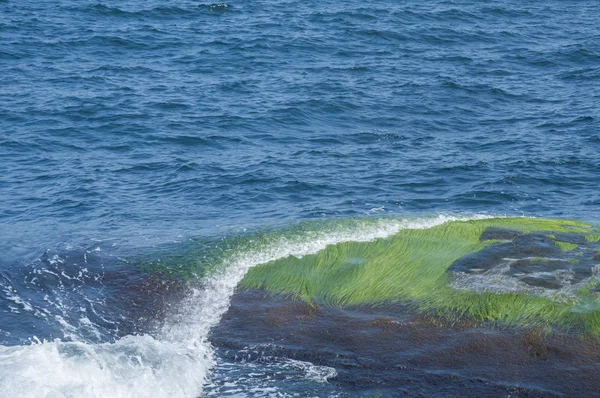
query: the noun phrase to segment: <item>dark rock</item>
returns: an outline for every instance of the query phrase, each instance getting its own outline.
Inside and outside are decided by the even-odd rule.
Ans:
[[[254,290],[239,291],[234,295],[230,308],[219,325],[211,331],[211,342],[219,349],[230,354],[227,359],[235,360],[237,353],[243,351],[245,360],[259,360],[266,358],[290,358],[336,368],[338,376],[328,382],[338,385],[342,391],[364,394],[374,390],[386,397],[403,396],[549,397],[554,396],[593,396],[600,388],[600,344],[595,339],[559,334],[548,335],[541,329],[499,328],[493,325],[479,325],[466,319],[452,322],[419,313],[405,305],[389,304],[373,308],[367,306],[341,309],[324,306],[318,308],[302,302]],[[249,357],[246,350],[247,346],[259,347]]]

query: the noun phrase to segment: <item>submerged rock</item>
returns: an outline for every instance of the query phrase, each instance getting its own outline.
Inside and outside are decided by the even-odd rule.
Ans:
[[[600,390],[600,343],[595,339],[557,333],[549,334],[542,328],[500,328],[491,324],[478,324],[469,320],[453,322],[418,312],[405,305],[389,304],[376,307],[366,306],[337,307],[323,306],[318,307],[260,290],[239,290],[232,298],[231,306],[217,327],[212,330],[210,339],[222,356],[231,361],[241,360],[260,363],[290,359],[309,362],[317,366],[336,369],[336,376],[327,380],[343,392],[358,396],[436,396],[521,397],[590,396]]]

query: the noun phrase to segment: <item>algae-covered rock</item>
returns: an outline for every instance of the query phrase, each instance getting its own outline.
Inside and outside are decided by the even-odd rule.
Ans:
[[[315,254],[299,257],[287,257],[251,268],[240,285],[246,288],[262,288],[271,292],[295,296],[309,302],[339,306],[404,302],[426,311],[437,311],[441,316],[453,318],[470,317],[475,319],[527,326],[550,325],[572,327],[594,333],[600,332],[600,304],[597,296],[591,293],[599,283],[594,271],[600,242],[594,238],[598,232],[594,227],[578,221],[529,218],[494,218],[464,221],[451,221],[429,228],[407,228],[390,237],[364,242],[344,242],[329,246]],[[580,309],[582,300],[586,302],[586,312]]]

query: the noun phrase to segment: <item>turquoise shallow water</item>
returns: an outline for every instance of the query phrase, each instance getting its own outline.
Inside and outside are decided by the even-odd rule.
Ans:
[[[190,251],[209,262],[228,250],[229,235],[242,242],[245,231],[269,231],[289,228],[299,221],[322,222],[357,217],[417,218],[449,214],[519,215],[575,218],[592,221],[600,220],[600,7],[596,1],[526,3],[515,1],[364,2],[360,1],[236,1],[212,4],[194,1],[44,2],[0,0],[0,250],[0,343],[11,348],[33,339],[79,340],[92,345],[150,331],[152,319],[139,320],[138,306],[157,307],[151,299],[131,306],[131,285],[143,292],[150,276],[140,271],[141,258],[161,257],[156,252],[185,257]],[[102,394],[91,391],[57,389],[67,396]],[[171,299],[173,307],[181,306],[183,293]],[[194,388],[182,388],[174,395],[189,396]],[[227,366],[219,365],[217,374],[227,373]]]

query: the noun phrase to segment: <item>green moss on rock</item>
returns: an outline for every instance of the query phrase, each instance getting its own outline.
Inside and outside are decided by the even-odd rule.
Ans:
[[[339,306],[372,304],[393,301],[409,302],[426,311],[437,311],[441,316],[458,317],[466,316],[485,321],[499,321],[506,324],[530,325],[579,325],[594,333],[600,332],[600,311],[578,312],[571,311],[575,303],[554,301],[546,297],[515,293],[482,293],[452,289],[447,269],[461,257],[478,252],[484,248],[505,241],[481,240],[482,233],[489,228],[517,231],[524,234],[538,232],[583,234],[590,235],[593,231],[590,226],[577,221],[529,218],[498,218],[492,219],[465,221],[452,221],[427,229],[404,229],[392,237],[366,242],[345,242],[329,246],[315,254],[299,258],[287,257],[251,268],[241,283],[243,288],[262,288],[272,292],[295,296],[306,301]],[[556,242],[558,247],[572,250],[578,246],[567,242]]]
[[[578,246],[579,245],[567,242],[559,241],[555,241],[555,244],[560,250],[564,252],[568,252],[576,249]]]

